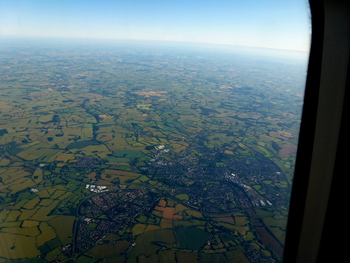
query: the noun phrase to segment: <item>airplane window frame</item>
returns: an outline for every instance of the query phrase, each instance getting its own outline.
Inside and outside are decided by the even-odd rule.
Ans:
[[[349,97],[350,77],[350,2],[342,0],[327,0],[321,1],[309,0],[312,18],[312,34],[310,55],[298,149],[291,198],[283,262],[288,263],[296,262],[301,263],[319,262],[328,256],[335,262],[341,262],[336,260],[344,258],[345,249],[341,250],[340,233],[335,230],[340,220],[333,214],[345,196],[345,185],[342,181],[342,174],[346,168],[346,156],[342,154],[349,144],[349,140],[345,134],[346,130],[346,122],[349,118],[349,106],[345,103]]]

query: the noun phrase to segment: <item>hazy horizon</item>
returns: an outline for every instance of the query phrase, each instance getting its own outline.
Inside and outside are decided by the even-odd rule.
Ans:
[[[247,46],[243,46],[224,44],[201,43],[181,41],[159,40],[146,40],[124,39],[93,39],[71,38],[37,37],[7,36],[0,36],[0,47],[6,45],[12,48],[17,46],[21,49],[25,46],[29,47],[61,49],[83,48],[87,51],[100,50],[116,50],[119,48],[135,48],[135,50],[147,50],[159,53],[168,52],[188,52],[195,53],[199,56],[203,55],[203,52],[209,52],[214,54],[219,53],[236,56],[242,56],[243,59],[262,60],[291,63],[294,62],[307,66],[309,51],[304,51],[283,49]]]

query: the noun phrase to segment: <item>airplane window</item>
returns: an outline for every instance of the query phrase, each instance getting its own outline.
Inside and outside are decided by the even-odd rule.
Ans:
[[[29,0],[0,2],[0,186],[0,262],[242,262],[282,262],[289,205],[302,109],[311,33],[308,4],[307,0],[287,1],[278,0],[260,1],[156,1],[43,1]]]

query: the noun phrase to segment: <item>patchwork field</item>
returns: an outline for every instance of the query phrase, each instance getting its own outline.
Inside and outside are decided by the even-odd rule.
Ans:
[[[298,65],[277,61],[264,62],[231,54],[162,48],[142,49],[132,46],[101,47],[97,50],[88,46],[61,46],[41,48],[41,44],[26,46],[18,44],[18,48],[6,45],[0,47],[0,238],[0,262],[101,262],[248,262],[263,258],[267,262],[280,262],[283,250],[290,192],[297,146],[305,71]],[[139,209],[140,213],[128,214],[130,209]],[[127,190],[134,194],[118,195]],[[91,207],[86,209],[87,200],[91,201]],[[83,208],[86,214],[80,215]]]

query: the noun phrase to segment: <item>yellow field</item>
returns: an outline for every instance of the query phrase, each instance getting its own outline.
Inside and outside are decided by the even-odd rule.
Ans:
[[[133,236],[136,236],[142,234],[145,230],[147,226],[148,225],[142,224],[135,224],[133,228],[132,227],[132,232]]]
[[[17,221],[19,216],[20,216],[21,212],[16,210],[11,210],[8,215],[6,219],[6,221]]]
[[[51,196],[50,198],[53,199],[60,199],[59,197],[66,193],[66,191],[64,190],[56,190]]]
[[[39,208],[39,207],[34,208],[36,209],[29,210],[23,209],[21,210],[21,214],[18,220],[28,220],[36,213]]]
[[[42,199],[38,205],[41,206],[49,206],[53,201],[53,199]]]
[[[113,139],[113,133],[109,132],[107,133],[98,133],[97,138],[96,136],[96,140],[102,141],[105,142],[110,140]]]
[[[67,162],[70,160],[74,160],[75,159],[75,155],[73,154],[69,154],[66,153],[62,154],[56,157],[56,161],[60,161]]]
[[[112,182],[115,178],[119,178],[120,182],[123,183],[127,180],[130,179],[135,179],[140,176],[140,174],[131,172],[116,170],[114,170],[106,169],[102,175],[101,176],[102,179],[108,182]]]
[[[22,190],[27,188],[32,187],[36,184],[35,183],[32,179],[28,178],[21,178],[23,179],[15,180],[17,181],[10,183],[12,184],[7,187],[11,190],[11,194],[14,194]]]
[[[0,247],[0,257],[6,258],[8,259],[31,258],[36,257],[40,255],[40,251],[38,249],[37,250],[35,237],[24,236],[11,233],[0,233],[0,240],[6,240],[6,242],[2,242],[1,246]]]
[[[25,228],[29,227],[29,228],[33,227],[37,227],[38,226],[40,222],[38,221],[23,221],[22,223],[22,227]]]
[[[1,222],[0,224],[0,228],[13,228],[20,227],[21,225],[21,221],[15,221],[11,222]]]
[[[1,231],[7,233],[11,233],[20,235],[31,236],[35,237],[36,236],[40,234],[40,233],[37,227],[30,227],[24,228],[15,227],[11,228],[2,228]]]
[[[15,181],[19,179],[29,175],[30,173],[27,172],[22,170],[21,168],[14,167],[10,167],[8,168],[0,168],[0,173],[4,184],[10,184]]]
[[[43,191],[38,191],[40,192],[36,193],[40,198],[46,198],[50,197],[50,193],[46,190],[41,190]]]
[[[40,236],[39,234],[36,238],[38,248],[39,247],[44,244],[48,241],[56,237],[56,233],[55,233],[54,229],[45,222],[41,222],[40,227]]]
[[[73,226],[75,218],[74,216],[57,216],[46,222],[54,229],[57,234],[57,236],[63,245],[70,243],[72,239],[72,234]]]
[[[46,221],[52,218],[52,216],[47,216],[57,205],[59,202],[59,200],[54,200],[49,206],[41,207],[37,210],[37,211],[31,218],[32,220],[45,221]]]
[[[41,198],[37,197],[29,201],[24,205],[23,204],[23,208],[28,209],[34,209],[38,203],[39,203],[40,199]]]
[[[0,159],[0,166],[7,166],[10,162],[10,160],[9,159],[1,158]]]
[[[156,225],[147,225],[146,229],[144,230],[145,232],[150,231],[161,229],[160,226]]]
[[[82,149],[80,149],[84,151],[86,155],[93,155],[98,154],[99,156],[101,155],[104,156],[100,158],[105,158],[107,157],[106,154],[110,154],[110,152],[106,146],[104,145],[90,145],[86,147]]]
[[[199,218],[203,218],[202,212],[201,214],[200,212],[193,210],[186,210],[187,214],[188,214],[194,217]]]

